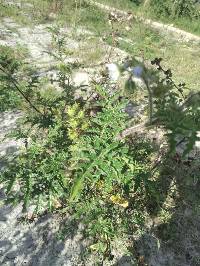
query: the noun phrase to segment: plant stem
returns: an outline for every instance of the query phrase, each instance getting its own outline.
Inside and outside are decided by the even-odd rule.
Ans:
[[[43,116],[43,113],[34,105],[32,103],[24,93],[19,87],[19,85],[17,81],[10,75],[1,67],[0,66],[0,70],[5,74],[8,76],[15,88],[19,93],[29,104],[35,111],[39,113]]]
[[[153,99],[152,92],[149,86],[148,81],[145,77],[143,79],[147,88],[148,92],[149,109],[149,122],[150,126],[152,124],[153,112]]]

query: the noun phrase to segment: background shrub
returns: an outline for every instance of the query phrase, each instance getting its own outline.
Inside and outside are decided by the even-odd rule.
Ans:
[[[199,12],[198,8],[196,4],[196,1],[192,0],[180,0],[176,1],[168,0],[164,1],[160,0],[152,0],[148,2],[150,3],[149,4],[153,10],[157,15],[158,16],[162,16],[167,17],[169,16],[173,18],[188,17],[186,18],[194,19],[198,17],[199,17]]]

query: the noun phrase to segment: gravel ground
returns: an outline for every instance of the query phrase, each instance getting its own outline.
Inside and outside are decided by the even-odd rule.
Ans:
[[[83,244],[81,240],[82,236],[78,232],[73,238],[69,238],[64,241],[58,240],[58,232],[60,225],[60,218],[56,215],[46,215],[34,222],[30,223],[20,221],[22,207],[20,206],[13,208],[9,206],[2,206],[0,209],[0,265],[31,265],[36,266],[53,265],[81,265],[79,258],[80,254],[83,249]],[[0,190],[0,199],[4,198],[3,192]]]

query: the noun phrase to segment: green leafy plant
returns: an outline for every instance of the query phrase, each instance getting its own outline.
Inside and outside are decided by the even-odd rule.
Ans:
[[[37,140],[36,142],[32,140],[32,143],[28,147],[21,151],[19,156],[14,161],[9,164],[9,168],[5,171],[1,179],[4,183],[7,196],[7,202],[18,203],[23,202],[23,210],[26,211],[30,205],[35,205],[35,213],[39,213],[45,209],[53,210],[58,204],[61,205],[61,200],[64,198],[66,186],[66,180],[65,173],[67,165],[68,154],[65,148],[61,148],[57,149],[61,136],[60,127],[57,123],[54,127],[48,129],[48,131],[46,135],[40,134],[41,141]]]
[[[70,106],[74,102],[73,98],[74,88],[71,82],[70,76],[71,72],[71,65],[64,65],[60,50],[63,43],[57,40],[55,50],[55,56],[58,61],[58,65],[56,69],[58,78],[56,81],[57,88],[51,86],[52,79],[44,83],[34,71],[23,71],[24,62],[19,62],[13,58],[5,55],[4,60],[0,61],[0,68],[2,79],[6,84],[6,88],[15,92],[15,94],[20,96],[20,106],[23,110],[24,115],[17,130],[14,135],[25,142],[25,148],[21,150],[19,154],[2,175],[1,180],[5,185],[8,197],[8,201],[12,201],[17,203],[23,202],[25,211],[30,204],[36,205],[35,211],[38,212],[47,208],[52,211],[55,202],[60,202],[63,198],[65,188],[64,183],[65,169],[67,168],[68,148],[71,142],[68,129],[72,123],[68,126],[68,115],[67,111]],[[48,166],[50,162],[51,167]]]
[[[193,149],[195,142],[200,139],[197,136],[200,129],[199,124],[200,115],[199,110],[200,97],[199,92],[190,92],[188,95],[188,89],[185,83],[176,84],[173,79],[172,71],[169,69],[164,69],[161,64],[162,58],[156,58],[150,62],[156,67],[153,69],[147,69],[143,63],[139,63],[134,60],[127,61],[126,66],[123,70],[128,71],[129,75],[128,79],[125,85],[125,90],[137,90],[137,86],[133,80],[134,77],[140,78],[143,83],[146,90],[143,90],[143,99],[145,99],[147,94],[148,100],[148,111],[147,109],[148,118],[145,123],[146,129],[156,126],[162,127],[168,138],[169,150],[170,152],[174,153],[178,144],[184,142],[185,144],[185,150],[183,151],[183,155],[188,154]],[[134,132],[134,127],[130,130],[130,132]],[[135,127],[137,130],[138,126],[136,123]]]
[[[90,122],[90,127],[84,133],[70,148],[72,155],[70,162],[73,173],[73,180],[71,192],[69,200],[71,203],[75,212],[74,216],[82,221],[86,226],[87,233],[95,239],[94,243],[91,247],[92,251],[103,253],[105,257],[112,257],[111,250],[111,240],[115,238],[118,234],[117,232],[126,233],[132,227],[136,229],[141,227],[144,221],[143,209],[142,204],[139,208],[139,202],[147,192],[149,179],[150,159],[151,149],[147,152],[140,141],[130,142],[119,139],[119,135],[126,126],[127,122],[127,116],[123,109],[127,101],[120,101],[117,93],[110,97],[105,90],[98,88],[102,99],[97,103],[102,109]],[[133,149],[137,146],[138,148],[137,152]],[[136,199],[140,195],[140,199]],[[84,213],[88,213],[87,217]]]

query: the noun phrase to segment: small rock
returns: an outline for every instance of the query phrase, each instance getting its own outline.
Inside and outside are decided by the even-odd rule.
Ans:
[[[49,18],[54,20],[55,18],[56,20],[57,15],[54,13],[50,13],[49,16]]]
[[[110,80],[113,82],[117,82],[120,76],[120,72],[118,66],[116,64],[112,63],[110,64],[106,64],[106,66]]]
[[[73,75],[72,79],[75,87],[88,86],[89,84],[89,79],[90,81],[88,73],[84,72],[77,72]]]

